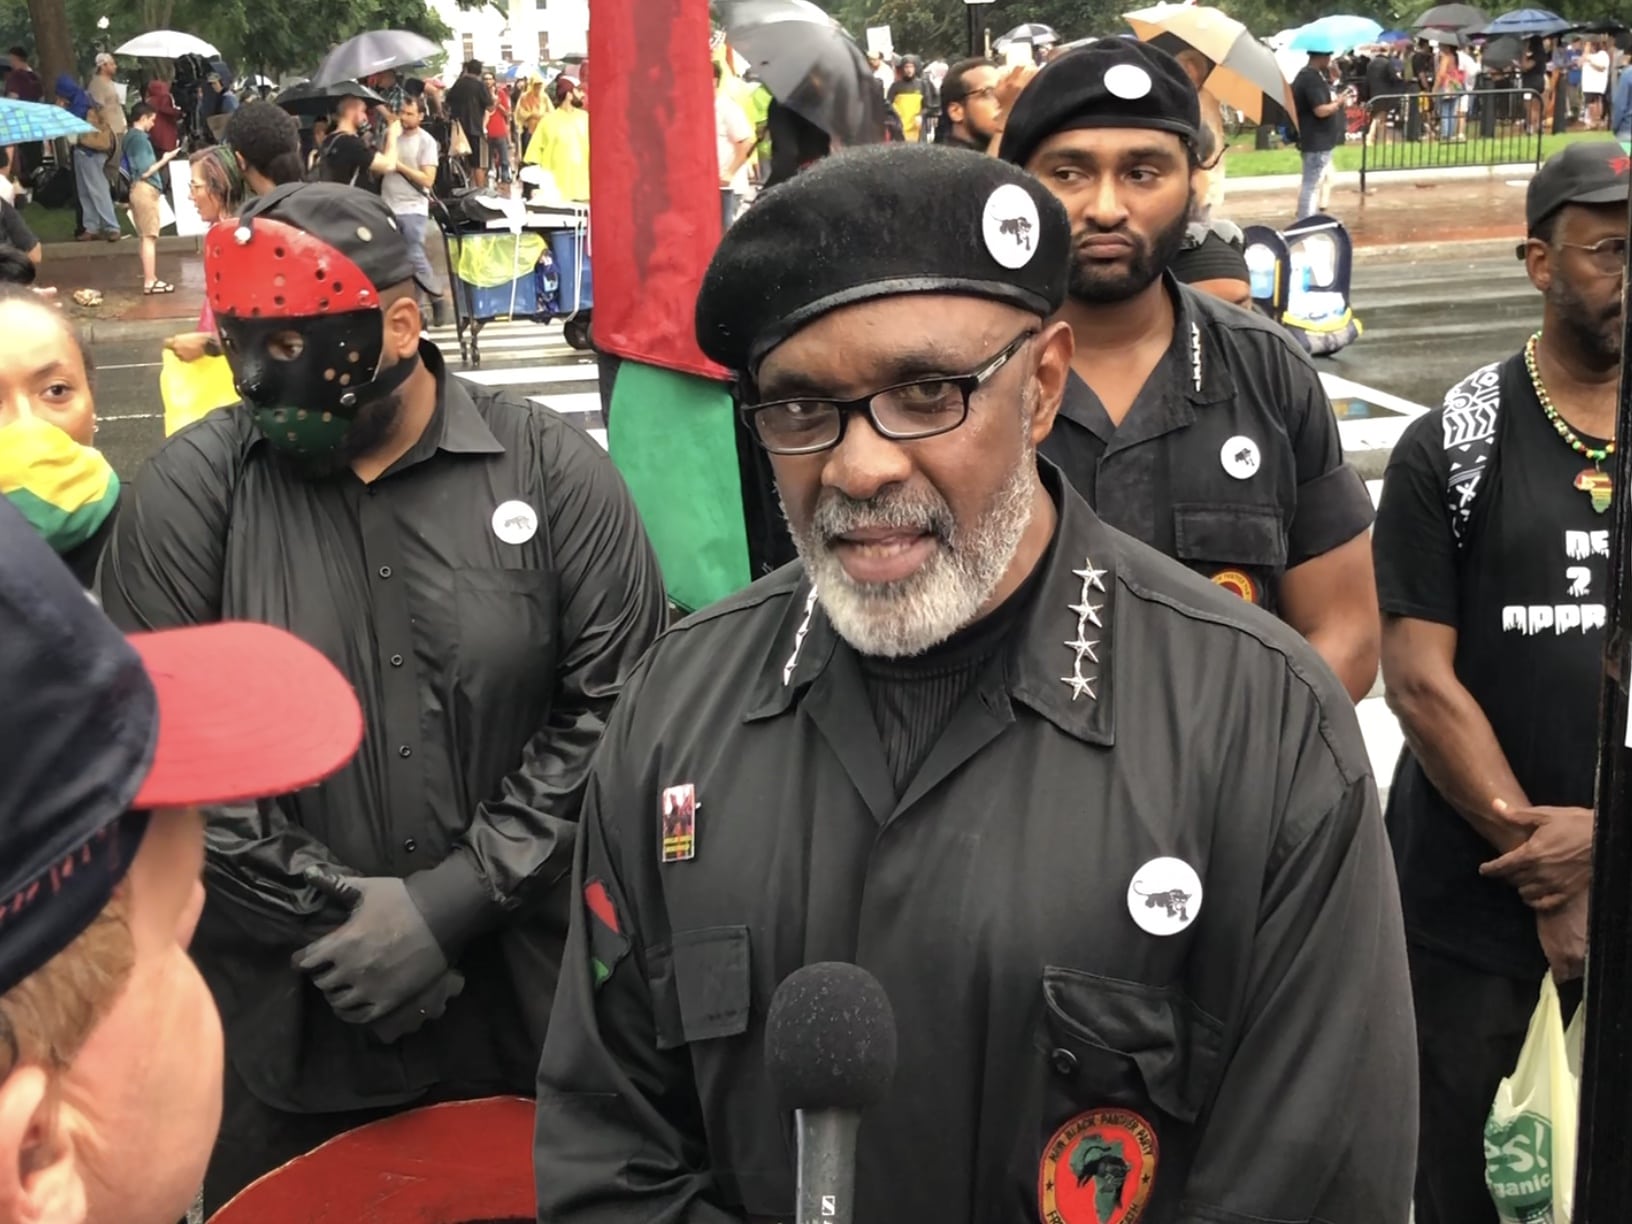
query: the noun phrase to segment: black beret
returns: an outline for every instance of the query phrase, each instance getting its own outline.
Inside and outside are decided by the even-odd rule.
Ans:
[[[1057,132],[1089,127],[1140,128],[1173,132],[1193,142],[1200,126],[1199,98],[1193,83],[1175,58],[1159,48],[1130,39],[1108,38],[1061,56],[1045,65],[1024,89],[1008,117],[1000,147],[1001,159],[1024,166],[1042,142]]]
[[[1250,281],[1250,273],[1242,247],[1234,244],[1217,232],[1209,229],[1193,241],[1189,239],[1169,264],[1171,272],[1180,283],[1190,284],[1210,280],[1227,280]]]
[[[973,296],[1007,303],[1046,318],[1064,302],[1070,265],[1070,225],[1062,206],[1035,177],[996,159],[957,148],[914,143],[866,146],[835,154],[759,197],[726,233],[705,274],[696,306],[697,343],[709,358],[734,371],[750,374],[767,352],[802,327],[834,309],[879,297],[931,293]]]

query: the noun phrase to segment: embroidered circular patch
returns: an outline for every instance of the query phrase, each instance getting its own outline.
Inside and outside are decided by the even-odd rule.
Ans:
[[[1233,593],[1249,603],[1257,603],[1257,586],[1251,577],[1238,570],[1230,569],[1215,573],[1211,578],[1212,582]]]
[[[1042,1224],[1135,1224],[1142,1217],[1153,1186],[1158,1154],[1157,1136],[1147,1121],[1132,1111],[1110,1108],[1081,1113],[1058,1130],[1045,1147],[1039,1175],[1039,1205]]]

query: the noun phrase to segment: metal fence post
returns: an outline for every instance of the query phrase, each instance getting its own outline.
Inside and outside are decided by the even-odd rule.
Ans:
[[[1366,136],[1362,141],[1362,148],[1361,163],[1359,173],[1359,183],[1360,195],[1364,196],[1366,188],[1369,155],[1371,144],[1370,138],[1369,121],[1368,116],[1368,127]],[[1383,128],[1383,134],[1385,141],[1387,136],[1387,126],[1385,121]]]

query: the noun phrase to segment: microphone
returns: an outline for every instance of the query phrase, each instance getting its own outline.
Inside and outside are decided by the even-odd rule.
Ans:
[[[766,1020],[766,1065],[781,1108],[795,1112],[798,1163],[796,1224],[852,1224],[854,1216],[855,1153],[861,1111],[883,1098],[891,1083],[897,1060],[897,1033],[890,1001],[878,981],[864,969],[848,963],[824,962],[805,966],[787,977],[775,991]]]

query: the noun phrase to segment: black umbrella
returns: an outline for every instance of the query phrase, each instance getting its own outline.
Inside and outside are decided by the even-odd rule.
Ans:
[[[294,115],[322,116],[331,113],[342,98],[354,96],[372,104],[385,101],[378,93],[354,80],[344,80],[326,84],[310,81],[290,86],[274,98],[274,103]]]
[[[313,81],[326,84],[364,78],[386,70],[421,63],[442,53],[442,48],[427,38],[407,31],[383,30],[360,34],[336,46],[324,59],[313,76]]]
[[[862,51],[836,22],[808,0],[721,0],[716,9],[732,50],[749,61],[753,72],[778,102],[827,133],[842,147],[883,141],[885,99]]]
[[[1413,23],[1413,28],[1419,30],[1434,28],[1468,31],[1481,29],[1489,23],[1490,17],[1482,10],[1468,4],[1446,4],[1430,8]]]
[[[1567,33],[1576,33],[1592,35],[1618,35],[1628,33],[1629,29],[1626,23],[1613,19],[1603,19],[1569,27]]]
[[[1523,52],[1523,43],[1519,38],[1512,36],[1503,36],[1491,40],[1485,44],[1480,57],[1481,65],[1494,69],[1506,68],[1519,60]]]

